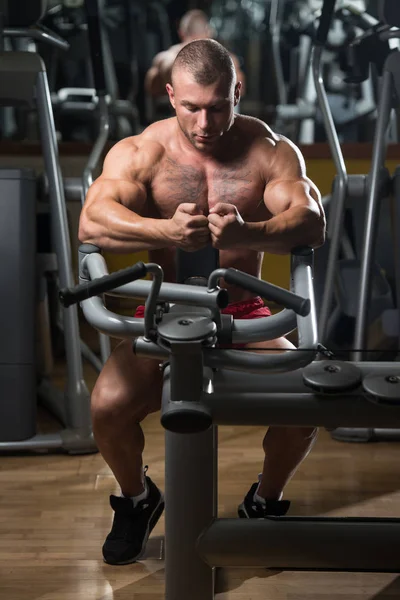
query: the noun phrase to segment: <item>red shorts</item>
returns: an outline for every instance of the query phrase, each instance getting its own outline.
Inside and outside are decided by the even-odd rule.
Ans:
[[[232,315],[234,319],[256,319],[271,316],[271,312],[269,308],[265,306],[262,298],[258,296],[248,300],[229,304],[226,308],[222,309],[221,313]],[[135,317],[139,318],[143,318],[144,316],[145,307],[141,305],[136,308]],[[235,344],[229,347],[236,348],[243,348],[246,344]]]

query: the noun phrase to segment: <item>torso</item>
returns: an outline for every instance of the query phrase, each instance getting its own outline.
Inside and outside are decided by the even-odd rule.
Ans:
[[[160,143],[164,144],[165,152],[153,171],[151,179],[148,183],[148,216],[165,219],[171,219],[180,203],[193,202],[207,215],[210,208],[219,202],[233,203],[245,221],[263,221],[271,217],[264,204],[263,197],[265,182],[261,177],[251,136],[239,135],[238,144],[232,144],[232,150],[221,160],[202,156],[184,154],[179,146],[175,145],[169,129],[176,123],[175,118],[162,122],[164,128],[154,128],[154,133]],[[260,276],[263,254],[239,248],[220,251],[220,268],[232,267],[246,272],[256,277]],[[172,248],[151,251],[149,258],[163,267],[166,281],[175,281],[175,252]],[[254,295],[239,288],[226,286],[229,290],[230,302],[236,302],[247,299]],[[243,120],[247,117],[235,117]]]

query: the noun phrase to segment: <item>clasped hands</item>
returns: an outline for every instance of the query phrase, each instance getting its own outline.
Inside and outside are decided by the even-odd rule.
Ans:
[[[189,252],[198,250],[210,243],[215,248],[220,250],[227,249],[240,245],[243,240],[243,226],[245,223],[236,207],[232,204],[219,202],[211,209],[206,217],[195,203],[184,203],[179,205],[172,219],[175,229],[174,236],[177,246]]]

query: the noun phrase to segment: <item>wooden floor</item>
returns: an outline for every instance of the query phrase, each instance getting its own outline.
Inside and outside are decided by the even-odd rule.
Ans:
[[[108,503],[108,495],[117,491],[112,474],[100,455],[74,456],[44,454],[0,456],[0,600],[163,600],[164,574],[163,561],[159,559],[159,539],[163,532],[163,518],[159,522],[148,544],[148,559],[135,565],[112,567],[104,564],[101,557],[101,545],[110,528],[112,513]],[[291,514],[307,515],[378,516],[400,516],[400,444],[351,445],[335,442],[323,430],[313,451],[288,487],[286,497],[292,500]],[[271,572],[263,569],[231,570],[219,574],[217,600],[374,600],[400,597],[400,576],[380,574]],[[264,430],[250,427],[221,427],[219,461],[220,516],[235,516],[237,506],[259,471],[262,459],[261,442]],[[144,423],[147,440],[145,460],[149,467],[149,474],[162,488],[164,479],[163,432],[156,414]],[[42,417],[41,426],[49,428],[49,420]],[[93,382],[93,374],[88,372],[89,378]]]

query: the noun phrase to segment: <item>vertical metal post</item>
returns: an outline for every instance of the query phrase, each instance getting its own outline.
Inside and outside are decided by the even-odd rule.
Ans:
[[[217,432],[214,426],[204,432],[185,434],[166,431],[165,438],[165,581],[167,600],[214,600],[214,569],[207,565],[197,554],[197,538],[217,514]],[[169,369],[165,370],[164,380],[163,403],[169,397],[174,400],[173,390],[177,386],[171,386],[171,379],[175,377],[171,370],[171,377],[169,381]],[[181,393],[186,383],[188,390],[193,383],[189,367],[186,372],[181,369],[179,375]]]
[[[326,342],[327,327],[332,308],[332,304],[334,292],[335,278],[340,247],[345,204],[348,182],[347,172],[339,140],[334,123],[323,81],[321,68],[322,46],[314,46],[312,54],[312,63],[314,82],[329,144],[338,176],[332,196],[331,204],[334,210],[334,218],[331,218],[330,247],[325,280],[325,288],[319,318],[319,334],[321,342]]]
[[[188,598],[192,600],[214,600],[214,570],[210,567],[198,556],[196,547],[197,539],[205,527],[209,525],[215,515],[214,511],[216,502],[214,487],[214,471],[216,452],[214,427],[207,431],[195,434],[178,434],[166,431],[165,441],[166,445],[165,460],[166,467],[165,490],[165,546],[166,550],[165,571],[166,600],[182,600]]]
[[[398,361],[400,358],[400,166],[396,170],[394,178],[393,201],[393,217],[394,223],[393,227],[394,233],[394,252],[395,274],[395,291],[396,295],[397,319],[397,333],[398,347],[397,351]]]
[[[380,202],[379,194],[380,190],[380,172],[385,159],[386,143],[386,135],[391,113],[392,103],[392,73],[388,70],[384,70],[382,78],[381,94],[378,105],[376,126],[374,139],[371,169],[368,180],[368,190],[367,209],[361,258],[360,281],[354,343],[355,350],[352,354],[352,361],[359,361],[363,360],[367,336],[367,321],[371,290],[371,282],[372,264],[374,256],[378,225],[379,206]]]
[[[66,207],[62,177],[59,163],[58,148],[50,95],[46,74],[44,70],[38,75],[36,87],[37,95],[37,106],[41,136],[44,162],[49,184],[52,236],[57,258],[60,287],[73,287],[75,282],[73,278],[70,240]],[[83,430],[87,432],[91,430],[90,407],[90,396],[83,377],[77,307],[72,306],[63,310],[64,322],[64,333],[67,371],[66,394],[67,401],[66,405],[67,427]]]

